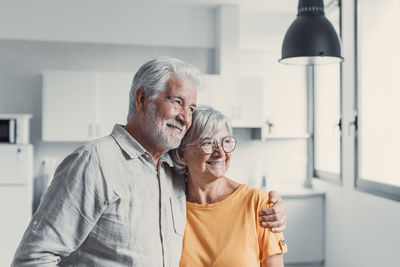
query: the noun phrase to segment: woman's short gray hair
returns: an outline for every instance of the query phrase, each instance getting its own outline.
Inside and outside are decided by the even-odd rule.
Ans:
[[[176,149],[170,151],[171,158],[174,163],[175,169],[179,174],[187,175],[187,167],[181,159],[180,155],[185,148],[189,145],[199,145],[204,138],[213,136],[214,135],[225,128],[227,129],[230,135],[232,135],[232,131],[231,120],[226,116],[222,113],[215,109],[211,107],[201,106],[196,108],[192,118],[192,124],[188,131],[182,140],[180,146]]]
[[[190,64],[184,62],[178,59],[164,56],[165,57],[159,57],[148,62],[142,65],[134,76],[129,95],[129,107],[127,119],[128,123],[131,119],[136,111],[135,100],[136,92],[139,88],[143,88],[148,96],[153,100],[160,93],[164,91],[166,88],[167,81],[172,77],[185,78],[191,80],[196,90],[199,90],[203,84],[203,78],[201,73],[198,68]]]

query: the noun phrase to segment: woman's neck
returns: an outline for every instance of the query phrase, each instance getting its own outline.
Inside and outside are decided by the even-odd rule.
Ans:
[[[230,196],[238,187],[240,184],[233,181],[225,177],[218,178],[210,182],[200,182],[196,179],[189,176],[188,178],[187,193],[187,201],[200,204],[209,204],[218,202],[223,200]]]

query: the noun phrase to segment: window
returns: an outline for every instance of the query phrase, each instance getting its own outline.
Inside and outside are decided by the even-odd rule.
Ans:
[[[329,180],[337,183],[341,183],[341,89],[341,64],[333,64],[331,65],[317,65],[311,68],[313,80],[311,84],[313,88],[314,103],[313,133],[314,131],[313,146],[314,150],[313,173],[314,177]],[[341,9],[339,0],[332,0],[330,1],[325,1],[325,13],[327,18],[332,24],[337,32],[341,33]]]
[[[340,64],[333,64],[331,65],[314,66],[314,154],[314,177],[332,180],[335,182],[340,182],[341,166],[340,160],[341,146],[341,134],[340,91]]]
[[[357,99],[358,115],[357,158],[357,170],[356,185],[358,189],[394,199],[400,200],[400,2],[396,0],[377,1],[373,0],[358,0],[357,11],[357,68],[358,76]]]

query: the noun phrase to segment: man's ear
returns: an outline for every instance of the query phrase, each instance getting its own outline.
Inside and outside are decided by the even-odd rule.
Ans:
[[[143,87],[139,88],[138,88],[135,94],[135,103],[136,111],[138,111],[142,110],[145,104],[146,98],[146,93]]]

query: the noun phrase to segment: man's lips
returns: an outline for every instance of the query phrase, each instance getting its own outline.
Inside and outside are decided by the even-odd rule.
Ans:
[[[183,125],[183,127],[173,124],[168,123],[167,126],[168,126],[176,130],[181,133],[182,133],[185,127]]]

